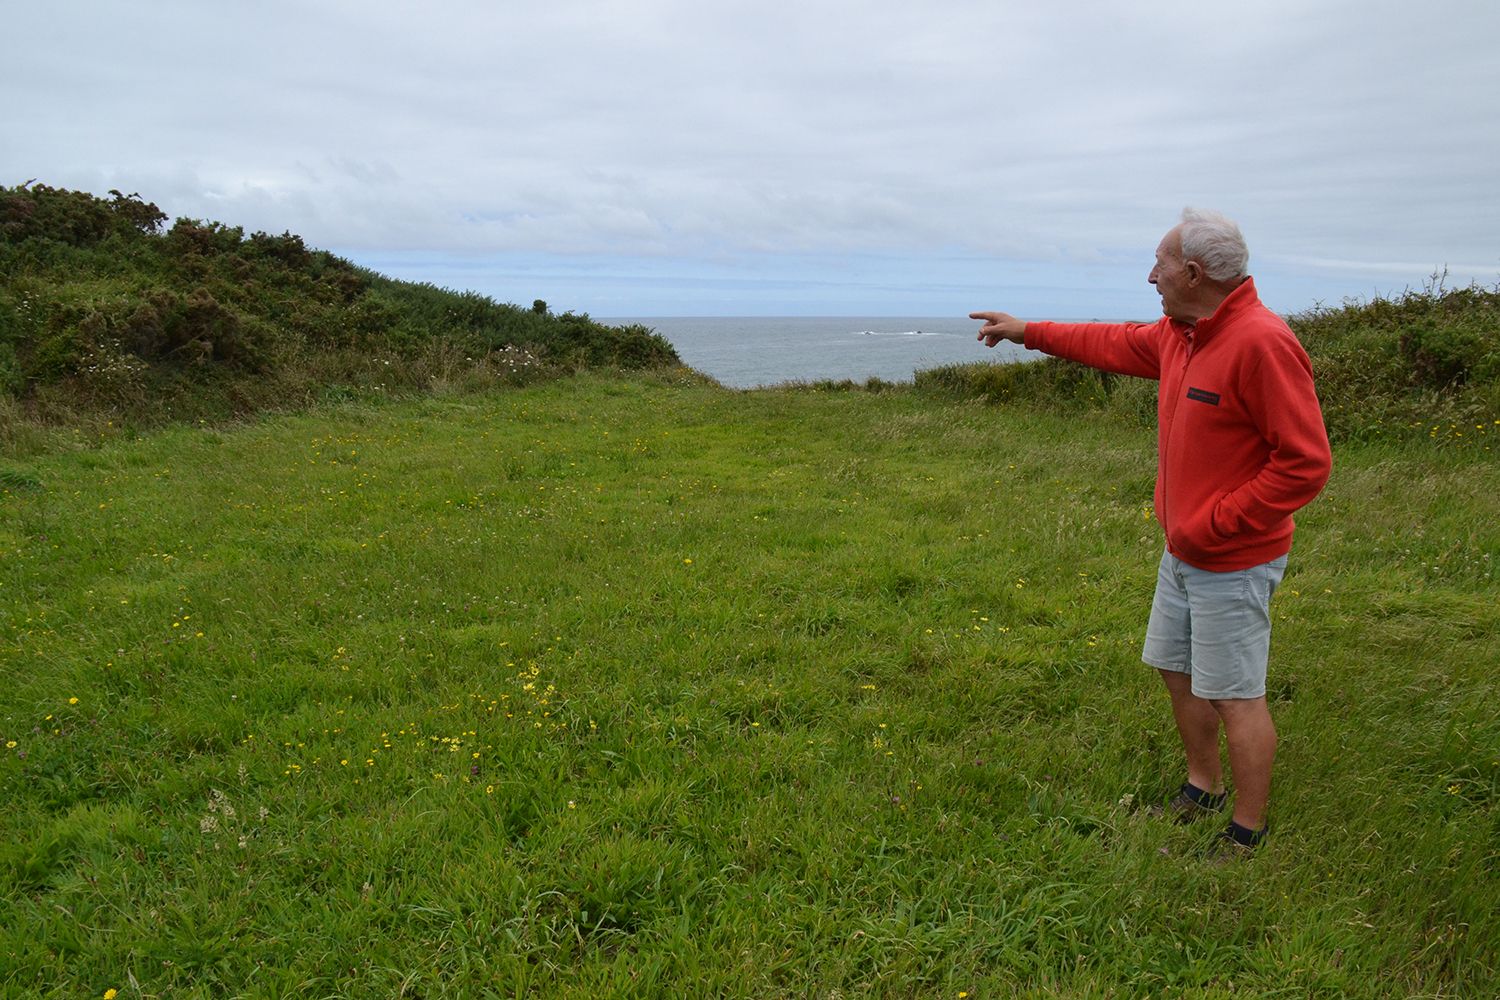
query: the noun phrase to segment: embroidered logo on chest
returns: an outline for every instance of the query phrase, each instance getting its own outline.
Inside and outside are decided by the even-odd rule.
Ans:
[[[1216,406],[1220,403],[1221,397],[1219,393],[1195,387],[1189,387],[1186,394],[1188,399]]]

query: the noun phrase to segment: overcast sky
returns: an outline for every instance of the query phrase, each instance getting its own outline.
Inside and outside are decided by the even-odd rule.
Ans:
[[[1500,3],[1495,0],[1245,0],[1241,3],[1075,0],[426,0],[147,0],[41,0],[7,4],[0,41],[0,183],[137,192],[169,213],[278,233],[286,231],[390,275],[601,316],[804,314],[938,316],[999,307],[1027,316],[1152,318],[1159,302],[1144,279],[1157,241],[1186,204],[1220,209],[1242,223],[1262,298],[1284,312],[1414,287],[1445,266],[1452,284],[1500,281]]]

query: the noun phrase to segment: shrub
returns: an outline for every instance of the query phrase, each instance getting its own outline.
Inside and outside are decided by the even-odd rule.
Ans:
[[[244,237],[243,229],[239,227],[228,227],[216,222],[202,222],[187,218],[179,218],[167,233],[167,245],[170,251],[180,257],[195,255],[210,257],[228,256],[239,250]]]
[[[1492,344],[1487,344],[1484,331],[1474,328],[1473,324],[1460,321],[1446,325],[1430,320],[1414,325],[1400,334],[1398,342],[1401,357],[1408,365],[1412,380],[1418,386],[1440,389],[1463,384],[1473,375],[1481,376],[1496,354]]]
[[[44,239],[80,247],[92,245],[115,233],[131,235],[156,233],[167,217],[156,205],[142,201],[137,194],[125,195],[111,189],[112,200],[105,201],[84,193],[27,184],[13,189],[0,188],[0,241],[19,242],[30,239]]]
[[[305,245],[301,237],[287,232],[280,236],[270,236],[262,232],[256,232],[245,241],[244,250],[248,256],[263,258],[293,269],[309,269],[315,256]]]
[[[168,217],[155,204],[144,202],[138,194],[124,195],[120,191],[111,189],[109,193],[112,197],[109,207],[116,219],[128,225],[139,232],[153,234],[158,232]]]

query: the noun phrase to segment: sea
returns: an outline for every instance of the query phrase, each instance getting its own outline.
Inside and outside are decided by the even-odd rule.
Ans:
[[[637,323],[649,327],[671,343],[685,363],[730,388],[753,388],[789,383],[847,379],[862,382],[874,377],[890,382],[912,382],[916,371],[958,363],[1019,361],[1041,356],[1005,341],[990,349],[975,339],[981,323],[964,317],[664,317],[598,318],[609,325]]]

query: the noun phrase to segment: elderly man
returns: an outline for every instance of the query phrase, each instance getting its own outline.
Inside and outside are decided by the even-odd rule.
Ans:
[[[1287,325],[1262,304],[1247,272],[1248,251],[1237,225],[1220,214],[1190,208],[1160,242],[1149,278],[1161,297],[1164,317],[1151,324],[1025,322],[1003,312],[978,312],[979,336],[990,348],[1003,339],[1109,371],[1159,380],[1156,515],[1167,536],[1141,658],[1161,672],[1186,754],[1187,780],[1167,807],[1181,822],[1221,812],[1227,801],[1218,745],[1222,724],[1236,794],[1230,823],[1222,835],[1226,847],[1251,849],[1264,838],[1276,733],[1264,695],[1271,626],[1268,603],[1283,574],[1293,535],[1293,513],[1318,495],[1330,473],[1331,455],[1307,355]]]

